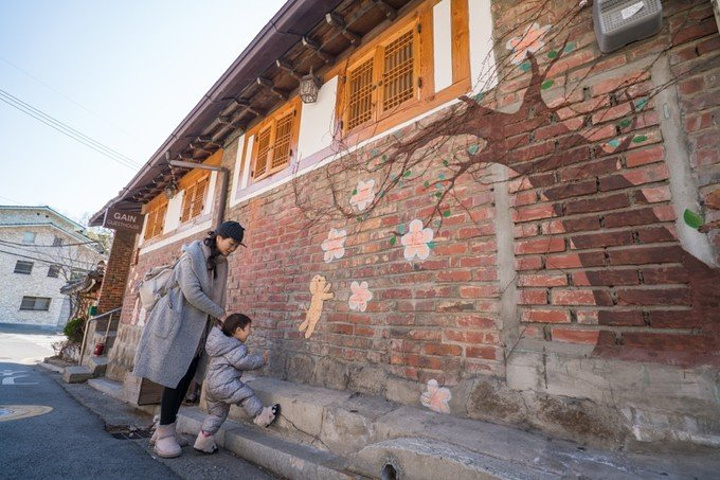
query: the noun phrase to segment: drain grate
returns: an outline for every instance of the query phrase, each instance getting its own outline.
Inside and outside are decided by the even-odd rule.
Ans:
[[[112,425],[106,424],[104,429],[113,437],[120,440],[134,440],[148,438],[152,435],[150,427],[142,428],[134,426],[120,425]]]

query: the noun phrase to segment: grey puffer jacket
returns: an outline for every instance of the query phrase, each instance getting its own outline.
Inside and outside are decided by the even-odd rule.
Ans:
[[[217,327],[213,327],[206,342],[206,351],[211,357],[205,378],[204,385],[210,395],[215,399],[230,404],[234,404],[247,398],[253,392],[240,380],[243,371],[256,369],[264,366],[264,360],[261,354],[248,354],[248,349],[244,343],[233,337],[228,337]]]

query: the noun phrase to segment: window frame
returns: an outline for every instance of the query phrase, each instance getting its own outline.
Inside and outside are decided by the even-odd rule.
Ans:
[[[34,266],[34,262],[27,261],[23,260],[17,260],[16,263],[13,273],[27,275],[31,275]],[[24,267],[25,266],[30,266],[26,269],[23,269],[19,268],[22,263]]]
[[[147,241],[162,235],[163,233],[168,207],[168,200],[162,195],[160,195],[145,205],[143,213],[145,214],[145,229],[143,237],[144,241]]]
[[[47,277],[52,278],[59,278],[61,270],[61,267],[58,265],[50,265],[48,268],[48,272]]]
[[[35,244],[35,242],[37,238],[37,232],[25,231],[23,234],[22,244]],[[32,239],[27,237],[32,236]]]
[[[22,296],[21,303],[19,309],[21,311],[49,311],[52,299],[49,297]],[[29,303],[32,299],[32,308],[29,308]],[[37,302],[40,300],[41,301],[47,301],[43,303]],[[38,306],[44,307],[46,308],[38,308]]]
[[[260,181],[288,168],[297,157],[297,152],[301,112],[300,100],[297,96],[270,114],[246,133],[244,151],[247,152],[249,142],[252,138],[252,145],[249,160],[250,164],[249,175],[249,180],[254,183]],[[280,146],[277,142],[278,124],[290,115],[293,115],[287,136],[287,158],[283,163],[273,166],[276,151]],[[260,174],[256,174],[259,150],[260,146],[259,136],[269,131],[268,148],[264,171]]]
[[[188,222],[198,217],[200,217],[205,209],[209,194],[210,178],[210,172],[201,170],[198,170],[187,175],[180,180],[180,187],[183,191],[183,197],[179,220],[181,224]],[[201,184],[203,188],[199,205],[197,190]]]
[[[343,135],[361,131],[389,118],[394,117],[402,111],[419,103],[423,98],[424,93],[422,86],[425,82],[424,76],[429,76],[427,70],[432,71],[432,65],[423,65],[428,60],[424,55],[421,35],[423,22],[420,14],[416,13],[407,17],[392,28],[390,32],[382,35],[366,48],[367,50],[355,58],[351,58],[340,86],[341,92],[338,96],[340,104],[338,111],[341,122]],[[413,61],[412,72],[413,95],[395,106],[387,109],[383,107],[384,100],[383,96],[385,67],[385,53],[388,46],[408,33],[412,32]],[[351,91],[350,86],[350,76],[370,60],[372,60],[372,80],[371,105],[372,110],[370,118],[349,128],[350,100]]]

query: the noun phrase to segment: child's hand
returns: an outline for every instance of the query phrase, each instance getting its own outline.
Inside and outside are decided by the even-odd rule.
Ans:
[[[269,351],[267,350],[263,352],[263,359],[265,364],[267,364],[269,360]]]

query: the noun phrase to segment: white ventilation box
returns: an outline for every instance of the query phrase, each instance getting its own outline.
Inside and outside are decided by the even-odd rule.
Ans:
[[[652,36],[658,33],[662,26],[662,5],[660,0],[595,0],[593,6],[593,14],[594,28],[599,47],[602,52],[607,53],[614,51],[634,41]]]

